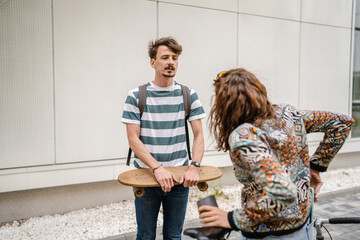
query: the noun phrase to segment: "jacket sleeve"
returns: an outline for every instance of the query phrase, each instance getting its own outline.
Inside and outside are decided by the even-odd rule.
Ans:
[[[320,132],[324,132],[324,137],[317,148],[315,152],[310,159],[310,165],[312,169],[322,172],[326,171],[330,163],[345,142],[345,141],[351,130],[352,125],[355,123],[354,119],[345,115],[337,114],[332,112],[324,111],[301,111],[300,113],[302,116],[303,120],[307,133]]]
[[[248,197],[245,201],[241,209],[236,209],[231,213],[233,218],[230,222],[235,229],[246,229],[250,224],[263,222],[274,217],[297,199],[296,188],[287,173],[282,167],[276,156],[271,150],[267,143],[264,133],[259,129],[251,127],[246,127],[235,130],[229,139],[231,153],[231,158],[233,162],[235,171],[241,172],[245,171],[244,178],[237,176],[239,181],[247,185],[251,185],[252,197]]]

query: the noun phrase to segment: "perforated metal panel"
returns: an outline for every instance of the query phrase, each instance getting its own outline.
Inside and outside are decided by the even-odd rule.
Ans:
[[[51,0],[32,0],[26,1],[12,0],[6,2],[0,6],[0,168],[7,168],[40,165],[54,163],[53,85],[52,62]]]
[[[153,72],[149,64],[147,53],[147,45],[150,40],[156,37],[156,2],[139,0],[54,0],[55,86],[56,112],[56,135],[57,163],[79,162],[108,159],[125,158],[128,146],[125,128],[121,121],[121,115],[126,96],[129,90],[144,82],[152,80]]]

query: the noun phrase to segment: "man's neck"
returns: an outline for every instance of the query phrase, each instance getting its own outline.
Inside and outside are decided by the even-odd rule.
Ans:
[[[153,82],[156,86],[161,87],[167,87],[171,86],[174,82],[174,79],[172,78],[170,78],[162,76],[155,76],[155,80]]]

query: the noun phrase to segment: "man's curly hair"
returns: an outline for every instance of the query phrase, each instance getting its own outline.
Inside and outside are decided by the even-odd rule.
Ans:
[[[150,59],[156,59],[157,51],[159,46],[166,46],[172,50],[175,54],[180,55],[182,51],[182,46],[178,44],[178,42],[172,37],[162,37],[164,38],[157,39],[153,41],[150,41],[148,45],[148,52]]]

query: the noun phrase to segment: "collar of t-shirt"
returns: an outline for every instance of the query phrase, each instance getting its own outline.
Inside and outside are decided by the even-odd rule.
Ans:
[[[173,84],[167,87],[160,87],[156,85],[151,81],[150,80],[150,84],[153,88],[163,91],[173,91],[175,87],[175,83],[176,83],[174,80]]]

